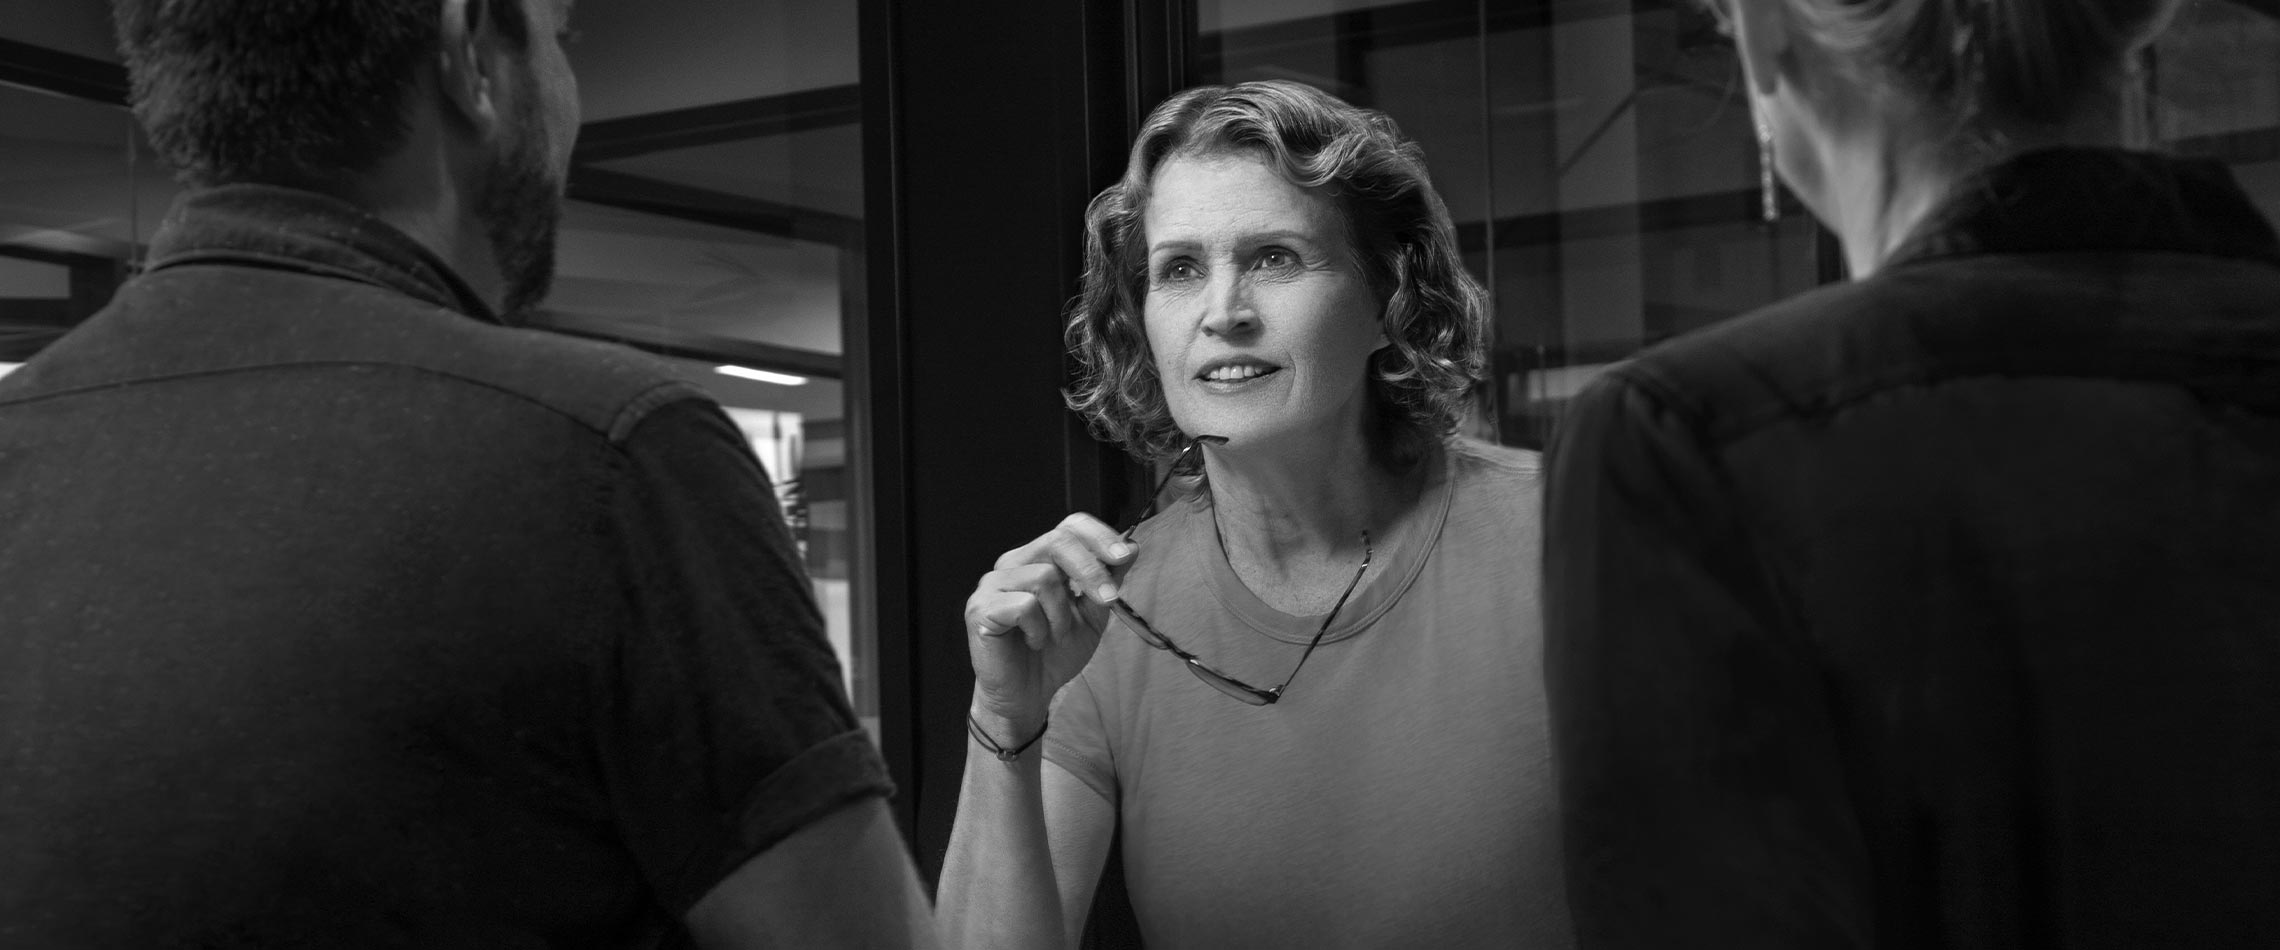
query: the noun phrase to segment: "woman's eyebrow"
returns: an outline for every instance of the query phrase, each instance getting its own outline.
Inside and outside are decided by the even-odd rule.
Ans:
[[[1242,243],[1253,245],[1280,242],[1311,244],[1316,240],[1314,236],[1305,231],[1289,229],[1275,229],[1266,231],[1246,233],[1242,235]]]
[[[1278,242],[1301,244],[1310,246],[1320,243],[1315,236],[1305,231],[1292,229],[1274,229],[1254,232],[1246,231],[1236,232],[1227,243],[1246,247]],[[1149,251],[1151,255],[1168,251],[1194,251],[1204,248],[1203,242],[1187,239],[1167,239],[1150,245]]]

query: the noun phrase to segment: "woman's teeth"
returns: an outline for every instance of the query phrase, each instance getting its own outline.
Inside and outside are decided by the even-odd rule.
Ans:
[[[1232,365],[1217,368],[1206,374],[1205,379],[1209,381],[1236,381],[1259,377],[1275,371],[1270,367],[1251,365]]]

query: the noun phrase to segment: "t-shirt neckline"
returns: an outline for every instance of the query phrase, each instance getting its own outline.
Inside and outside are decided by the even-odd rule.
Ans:
[[[1451,503],[1451,453],[1437,447],[1426,462],[1429,477],[1409,518],[1396,525],[1388,538],[1373,543],[1372,563],[1320,642],[1328,644],[1356,636],[1391,609],[1418,578],[1446,523]],[[1252,629],[1276,640],[1303,645],[1313,641],[1326,614],[1288,615],[1262,601],[1235,573],[1216,534],[1209,489],[1196,491],[1188,500],[1193,554],[1206,560],[1208,583],[1222,608]]]

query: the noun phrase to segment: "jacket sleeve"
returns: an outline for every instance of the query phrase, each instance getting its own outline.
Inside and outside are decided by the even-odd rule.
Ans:
[[[1711,447],[1697,425],[1618,368],[1576,397],[1551,454],[1545,542],[1546,673],[1560,773],[1570,898],[1582,947],[1840,948],[1869,946],[1875,931],[1869,864],[1845,788],[1826,683],[1801,624],[1786,618],[1774,577]]]

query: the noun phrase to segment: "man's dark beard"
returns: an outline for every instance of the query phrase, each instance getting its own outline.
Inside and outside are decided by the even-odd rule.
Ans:
[[[555,244],[561,211],[561,188],[544,153],[545,131],[534,97],[526,96],[519,101],[506,143],[487,166],[478,184],[475,212],[489,242],[504,288],[501,318],[514,323],[547,296],[554,275]]]

